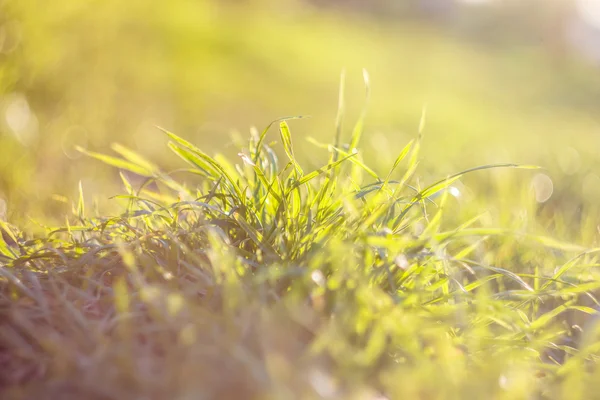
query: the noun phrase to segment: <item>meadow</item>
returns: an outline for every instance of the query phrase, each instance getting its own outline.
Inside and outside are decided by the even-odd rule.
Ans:
[[[0,272],[0,394],[5,398],[50,399],[194,399],[199,398],[448,399],[469,398],[594,399],[599,372],[600,327],[596,324],[600,182],[596,109],[600,86],[596,67],[572,54],[557,56],[539,43],[491,45],[419,20],[392,21],[304,6],[298,2],[248,2],[172,1],[149,6],[145,1],[57,2],[51,12],[31,12],[44,7],[40,0],[0,1]]]

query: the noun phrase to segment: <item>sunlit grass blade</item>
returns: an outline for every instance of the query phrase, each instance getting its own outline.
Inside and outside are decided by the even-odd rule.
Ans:
[[[296,160],[294,155],[292,143],[292,139],[289,127],[286,121],[280,121],[280,134],[285,152],[292,164],[296,172],[300,176],[304,175],[302,169]]]
[[[560,314],[566,311],[570,308],[568,304],[563,304],[546,313],[545,313],[537,318],[529,325],[528,330],[535,331],[544,327],[555,319]]]
[[[493,164],[470,168],[452,175],[446,178],[436,182],[427,187],[420,193],[420,197],[428,197],[437,192],[447,187],[451,184],[465,175],[473,172],[490,169],[508,168],[527,169],[539,169],[539,167],[531,165],[525,165],[510,163],[501,163],[499,164]]]
[[[422,234],[423,237],[428,237],[432,235],[438,231],[440,227],[442,221],[442,217],[444,213],[444,207],[447,200],[449,196],[449,192],[445,191],[442,196],[442,199],[434,216],[432,219],[430,219]]]
[[[217,180],[219,176],[218,172],[208,163],[201,158],[197,156],[189,151],[185,149],[180,147],[173,143],[169,143],[168,145],[171,150],[180,157],[191,165],[197,168],[204,176],[213,180]]]
[[[148,177],[153,176],[153,171],[149,170],[144,167],[129,161],[124,160],[116,157],[110,156],[90,151],[77,146],[77,150],[86,155],[94,158],[106,164],[111,166],[129,171],[139,175]]]
[[[571,269],[576,266],[577,262],[582,258],[587,255],[595,253],[600,252],[600,248],[596,249],[592,249],[579,254],[571,259],[566,263],[561,266],[552,277],[553,280],[558,280],[566,273]],[[540,290],[546,289],[551,284],[551,280],[541,286]]]
[[[461,260],[466,263],[474,266],[478,266],[483,268],[503,275],[508,278],[517,283],[524,289],[529,292],[535,292],[533,288],[526,282],[525,282],[523,278],[514,272],[510,271],[506,269],[484,264],[471,260]]]
[[[240,201],[243,201],[244,197],[241,190],[223,166],[218,163],[212,158],[190,143],[183,139],[167,131],[163,130],[174,142],[169,143],[170,148],[183,159],[192,165],[198,167],[201,171],[205,172],[207,177],[217,180],[222,177],[224,178],[230,189]]]
[[[9,259],[13,259],[17,257],[17,255],[13,249],[8,245],[7,240],[13,243],[17,244],[17,239],[11,231],[7,224],[0,220],[0,254],[8,258]]]
[[[428,198],[447,188],[466,174],[482,170],[504,168],[538,169],[539,167],[535,166],[509,163],[504,163],[502,164],[494,164],[481,166],[468,169],[452,175],[444,179],[438,181],[428,186],[418,193],[408,205],[406,206],[401,214],[402,217],[415,205],[419,203],[422,199]]]
[[[256,166],[254,166],[254,170],[258,178],[266,189],[269,194],[274,197],[278,204],[282,202],[282,198],[280,194],[276,191],[277,186],[276,181],[269,182],[267,178],[262,171]]]
[[[352,134],[349,146],[350,151],[358,147],[358,145],[361,139],[364,128],[364,125],[370,101],[371,90],[370,85],[370,78],[368,73],[366,69],[363,69],[363,77],[365,88],[365,98],[364,105],[358,120],[355,125]]]
[[[233,216],[234,219],[256,245],[267,255],[273,257],[273,256],[280,257],[276,250],[263,240],[263,236],[261,232],[260,232],[242,218],[238,213],[234,213]]]
[[[388,173],[388,174],[384,180],[386,184],[388,183],[393,173],[399,165],[410,152],[415,142],[414,140],[411,140],[402,150],[396,159],[392,167]]]
[[[346,161],[352,157],[356,156],[357,152],[346,156],[340,160],[330,163],[320,168],[305,175],[293,184],[292,190],[293,189],[303,185],[322,174],[332,169]]]
[[[291,116],[287,117],[279,118],[270,122],[263,130],[260,135],[256,145],[256,152],[253,157],[253,162],[256,163],[258,162],[263,146],[264,141],[268,132],[273,125],[290,120],[306,118],[309,116]]]
[[[343,122],[345,110],[345,95],[346,73],[343,69],[340,75],[340,80],[338,100],[338,105],[336,118],[335,125],[335,131],[334,146],[339,148],[341,145],[341,139],[343,126]],[[331,161],[333,162],[337,161],[338,157],[338,153],[333,152]]]
[[[141,167],[148,171],[151,171],[154,175],[160,169],[153,163],[149,161],[144,157],[128,148],[118,143],[114,143],[110,146],[116,153],[120,155],[125,159],[132,163]]]
[[[330,145],[326,145],[319,142],[313,138],[307,136],[307,141],[321,148],[327,149],[331,149],[335,152],[339,153],[342,156],[349,159],[352,163],[356,165],[362,169],[378,181],[380,181],[379,177],[375,171],[369,167],[357,157],[352,157],[353,154],[359,154],[353,152],[351,153],[346,151],[339,148],[334,147]]]
[[[77,202],[76,214],[80,220],[83,220],[85,215],[85,203],[83,191],[83,185],[81,181],[79,181],[78,189],[79,193],[78,204]]]

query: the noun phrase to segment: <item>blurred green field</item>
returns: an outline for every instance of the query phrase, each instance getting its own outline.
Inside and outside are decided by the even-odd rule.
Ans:
[[[556,50],[549,37],[520,42],[517,27],[500,43],[421,18],[379,17],[342,8],[308,6],[306,2],[265,0],[82,1],[0,0],[0,390],[15,398],[182,399],[199,398],[314,399],[530,399],[593,398],[599,377],[600,323],[592,324],[599,306],[600,164],[599,69],[567,49]],[[311,116],[274,124],[264,137],[258,133],[277,117]],[[123,144],[147,159],[118,146],[118,158],[107,158],[113,143]],[[144,175],[155,180],[152,190],[137,192]],[[184,165],[192,175],[164,173]],[[364,130],[355,128],[367,104]],[[462,176],[450,176],[471,167],[482,167]],[[119,176],[126,169],[140,173]]]
[[[574,210],[583,197],[596,200],[600,178],[595,174],[599,124],[595,109],[600,91],[600,81],[594,69],[577,60],[557,60],[542,46],[488,46],[461,38],[436,26],[416,22],[371,20],[356,15],[306,7],[297,2],[240,2],[176,1],[148,5],[146,1],[56,2],[50,11],[34,12],[46,4],[37,0],[3,1],[1,5],[2,42],[0,84],[4,114],[0,132],[0,191],[7,204],[7,218],[62,216],[71,206],[52,199],[53,194],[72,198],[80,178],[88,195],[102,200],[116,192],[114,172],[99,168],[74,150],[74,145],[105,151],[111,142],[118,140],[169,167],[174,160],[163,155],[164,138],[153,125],[166,127],[201,145],[208,152],[238,153],[229,135],[235,130],[244,137],[252,125],[261,128],[275,118],[290,115],[309,115],[313,118],[294,123],[295,144],[302,149],[303,161],[310,164],[314,148],[302,139],[308,135],[326,143],[333,137],[340,71],[347,71],[347,135],[364,102],[362,67],[370,72],[372,91],[364,146],[373,148],[379,165],[388,166],[404,143],[415,136],[423,105],[427,106],[427,125],[423,153],[422,173],[449,174],[459,168],[500,161],[535,163],[548,168],[559,202]]]

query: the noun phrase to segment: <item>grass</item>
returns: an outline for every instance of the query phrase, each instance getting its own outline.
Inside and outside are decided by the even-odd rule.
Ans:
[[[594,322],[597,317],[600,178],[598,174],[596,100],[600,83],[593,68],[565,55],[553,58],[541,46],[487,46],[422,23],[375,20],[278,1],[237,2],[171,1],[148,7],[146,1],[55,2],[51,11],[40,14],[41,0],[0,1],[0,360],[0,397],[9,399],[236,398],[456,399],[468,398],[595,399],[600,335]],[[312,118],[284,118],[249,136],[227,131],[300,111]],[[373,91],[367,84],[368,110],[359,102],[365,88],[352,78],[365,66],[374,77]],[[348,74],[335,119],[338,89],[333,78],[346,65]],[[186,134],[184,138],[155,128],[155,123]],[[417,124],[425,102],[428,117]]]
[[[483,175],[492,185],[513,184],[507,176],[539,174],[535,167],[513,164],[483,165],[425,183],[418,177],[423,124],[383,174],[370,167],[361,149],[362,119],[347,136],[341,111],[333,142],[325,146],[327,154],[320,168],[308,169],[298,161],[290,126],[299,123],[288,118],[275,121],[261,132],[255,130],[237,158],[213,157],[181,137],[165,130],[169,147],[186,166],[169,172],[125,146],[114,144],[115,157],[80,148],[86,154],[120,170],[125,193],[114,198],[122,212],[111,217],[92,215],[80,185],[80,196],[64,226],[50,227],[42,238],[23,238],[17,229],[2,223],[0,321],[0,386],[6,398],[173,399],[203,398],[444,399],[472,398],[593,399],[600,372],[596,365],[600,341],[591,320],[600,283],[595,275],[599,250],[545,236],[532,216],[515,222],[511,207],[497,211],[504,225],[495,225],[494,211],[473,215],[476,207],[465,207],[461,199],[467,195],[463,182],[473,175]],[[509,190],[526,209],[537,206],[528,187],[529,203],[513,185]],[[136,188],[125,171],[147,178]],[[500,196],[486,207],[502,206]],[[278,127],[278,144],[271,141]],[[470,201],[480,196],[474,188]]]
[[[218,151],[234,158],[240,148],[229,139],[230,128],[244,133],[249,125],[264,126],[275,116],[300,114],[313,116],[295,127],[297,156],[302,164],[318,167],[325,155],[303,140],[308,135],[327,143],[336,112],[337,78],[342,67],[348,68],[347,98],[362,99],[363,89],[359,78],[362,67],[369,69],[375,81],[368,119],[369,133],[362,142],[366,161],[381,175],[393,163],[399,148],[411,138],[424,103],[429,107],[428,131],[422,151],[421,176],[431,179],[476,165],[510,161],[544,165],[558,190],[568,188],[565,214],[600,199],[590,182],[597,180],[598,159],[594,146],[598,124],[596,106],[600,85],[595,69],[578,61],[552,58],[543,45],[493,47],[460,38],[438,27],[411,21],[382,21],[272,0],[239,2],[176,0],[150,8],[143,0],[131,0],[125,8],[119,1],[83,2],[57,1],[49,13],[36,12],[47,3],[41,0],[5,0],[0,3],[0,32],[6,32],[12,51],[3,54],[0,66],[0,110],[23,96],[27,100],[37,132],[23,138],[0,121],[0,196],[7,202],[7,218],[32,232],[38,229],[29,219],[59,223],[71,205],[57,200],[76,196],[77,182],[82,179],[88,204],[96,196],[105,210],[111,205],[102,200],[120,190],[119,174],[87,162],[72,146],[81,145],[105,152],[115,140],[146,155],[167,169],[175,168],[177,161],[163,150],[163,138],[156,133],[153,125],[164,125],[186,136],[211,154]],[[563,149],[571,147],[580,166],[574,177],[563,170]],[[485,199],[487,175],[475,175],[467,181]],[[359,115],[363,103],[359,100],[346,103],[348,115]],[[565,239],[579,240],[580,229],[575,226]],[[33,175],[41,184],[28,183]]]

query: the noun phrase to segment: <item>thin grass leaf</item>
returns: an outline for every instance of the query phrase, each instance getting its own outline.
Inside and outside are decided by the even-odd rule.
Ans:
[[[364,125],[370,101],[371,90],[370,87],[370,78],[368,73],[366,69],[363,69],[363,77],[365,88],[365,99],[362,111],[358,120],[353,130],[351,138],[349,147],[350,151],[358,147],[364,129]]]
[[[302,168],[300,166],[297,162],[294,156],[293,150],[292,139],[289,127],[286,121],[280,121],[280,134],[285,152],[292,164],[298,176],[302,176],[303,174]]]
[[[413,138],[405,147],[404,147],[396,159],[391,169],[386,177],[384,181],[386,185],[388,183],[393,173],[398,166],[410,152],[415,142]]]
[[[76,213],[79,219],[82,220],[84,219],[85,211],[85,203],[84,199],[82,182],[80,179],[78,186],[79,195]]]
[[[234,213],[232,216],[239,225],[246,233],[255,244],[266,254],[272,256],[279,256],[276,250],[268,244],[263,240],[264,238],[262,234],[250,224],[244,220],[244,218],[237,213]]]
[[[351,153],[331,145],[327,145],[322,143],[311,137],[307,137],[306,140],[312,144],[320,148],[332,150],[338,153],[344,157],[348,157],[350,161],[358,166],[378,181],[381,181],[376,172],[363,163],[358,157],[354,157],[350,158],[355,152]]]
[[[421,116],[419,121],[418,132],[418,136],[421,137],[422,137],[425,127],[426,123],[427,111],[427,105],[424,105],[422,108]]]
[[[155,164],[149,161],[144,157],[130,149],[118,143],[113,143],[111,146],[112,149],[122,157],[130,162],[156,174],[159,169]]]
[[[535,331],[543,328],[552,321],[560,314],[568,310],[570,305],[563,304],[544,314],[537,318],[529,325],[528,329],[531,331]]]
[[[255,164],[259,162],[261,152],[263,147],[263,143],[267,133],[274,124],[279,123],[286,121],[305,118],[308,118],[308,116],[291,116],[289,117],[284,117],[271,121],[263,130],[260,135],[256,145],[256,153],[254,154],[253,161]]]
[[[467,257],[468,256],[478,248],[481,244],[485,242],[488,238],[489,237],[485,236],[468,246],[463,249],[454,256],[455,259],[460,260]]]
[[[258,178],[266,189],[269,194],[274,197],[274,198],[278,204],[282,203],[282,198],[279,193],[274,188],[277,187],[276,180],[269,182],[267,178],[261,170],[257,166],[253,166],[254,170]]]
[[[345,88],[346,74],[345,69],[343,69],[340,76],[340,80],[338,100],[338,105],[335,126],[335,132],[334,147],[341,147],[341,139],[345,109]],[[331,162],[334,162],[338,160],[338,153],[333,152]]]
[[[552,277],[553,280],[558,280],[566,273],[575,266],[580,259],[585,256],[591,254],[595,253],[600,252],[600,248],[597,248],[581,253],[576,256],[572,258],[566,263],[561,266]],[[541,290],[543,290],[550,286],[552,282],[550,281],[542,285]]]
[[[421,200],[425,198],[429,198],[433,196],[441,191],[446,189],[462,177],[462,175],[458,175],[439,182],[435,184],[429,186],[419,193],[415,199]]]
[[[430,220],[422,234],[421,237],[427,237],[433,234],[439,230],[442,221],[442,217],[444,213],[444,206],[449,196],[449,192],[445,191],[442,198],[441,202],[436,213],[432,219]]]
[[[132,185],[122,171],[119,171],[119,174],[124,186],[127,193],[132,195],[134,194],[134,190]]]
[[[118,158],[94,152],[86,150],[80,147],[75,147],[78,151],[86,155],[94,158],[102,162],[111,166],[129,171],[139,175],[148,177],[153,176],[153,172],[141,166],[125,160]]]
[[[218,180],[220,177],[218,173],[210,164],[206,162],[201,158],[197,156],[191,152],[179,146],[174,143],[168,143],[168,147],[176,154],[185,161],[191,165],[197,168],[202,175],[213,180]]]
[[[198,167],[201,171],[205,171],[208,177],[217,180],[222,176],[229,188],[239,201],[243,203],[245,197],[240,188],[235,182],[225,168],[192,144],[177,136],[167,131],[163,131],[175,142],[169,142],[169,147],[182,158],[191,164]]]
[[[318,176],[334,168],[352,157],[356,156],[357,152],[344,157],[340,160],[330,163],[324,166],[305,175],[300,179],[294,183],[293,187],[289,190],[292,190],[307,183]]]
[[[7,242],[4,237],[5,234],[8,239],[14,243],[18,243],[15,237],[10,230],[3,221],[0,220],[0,255],[7,257],[9,259],[13,259],[17,258],[17,254],[15,252],[12,248],[12,246],[9,246]]]
[[[477,167],[471,168],[465,170],[454,174],[446,178],[436,182],[427,187],[421,192],[420,197],[428,197],[440,190],[445,188],[454,182],[462,177],[462,176],[473,172],[490,169],[506,168],[527,169],[539,169],[540,167],[529,165],[525,165],[510,163],[501,163],[499,164],[495,164],[485,165]]]
[[[546,247],[564,251],[569,252],[582,252],[587,251],[586,247],[579,245],[562,241],[547,236],[528,234],[527,233],[526,237],[531,240],[539,243]]]
[[[501,268],[483,264],[472,260],[466,260],[466,258],[463,262],[473,265],[482,267],[485,269],[501,274],[510,279],[518,283],[522,287],[529,292],[535,292],[533,288],[526,282],[524,281],[522,277],[515,273],[511,271]]]

